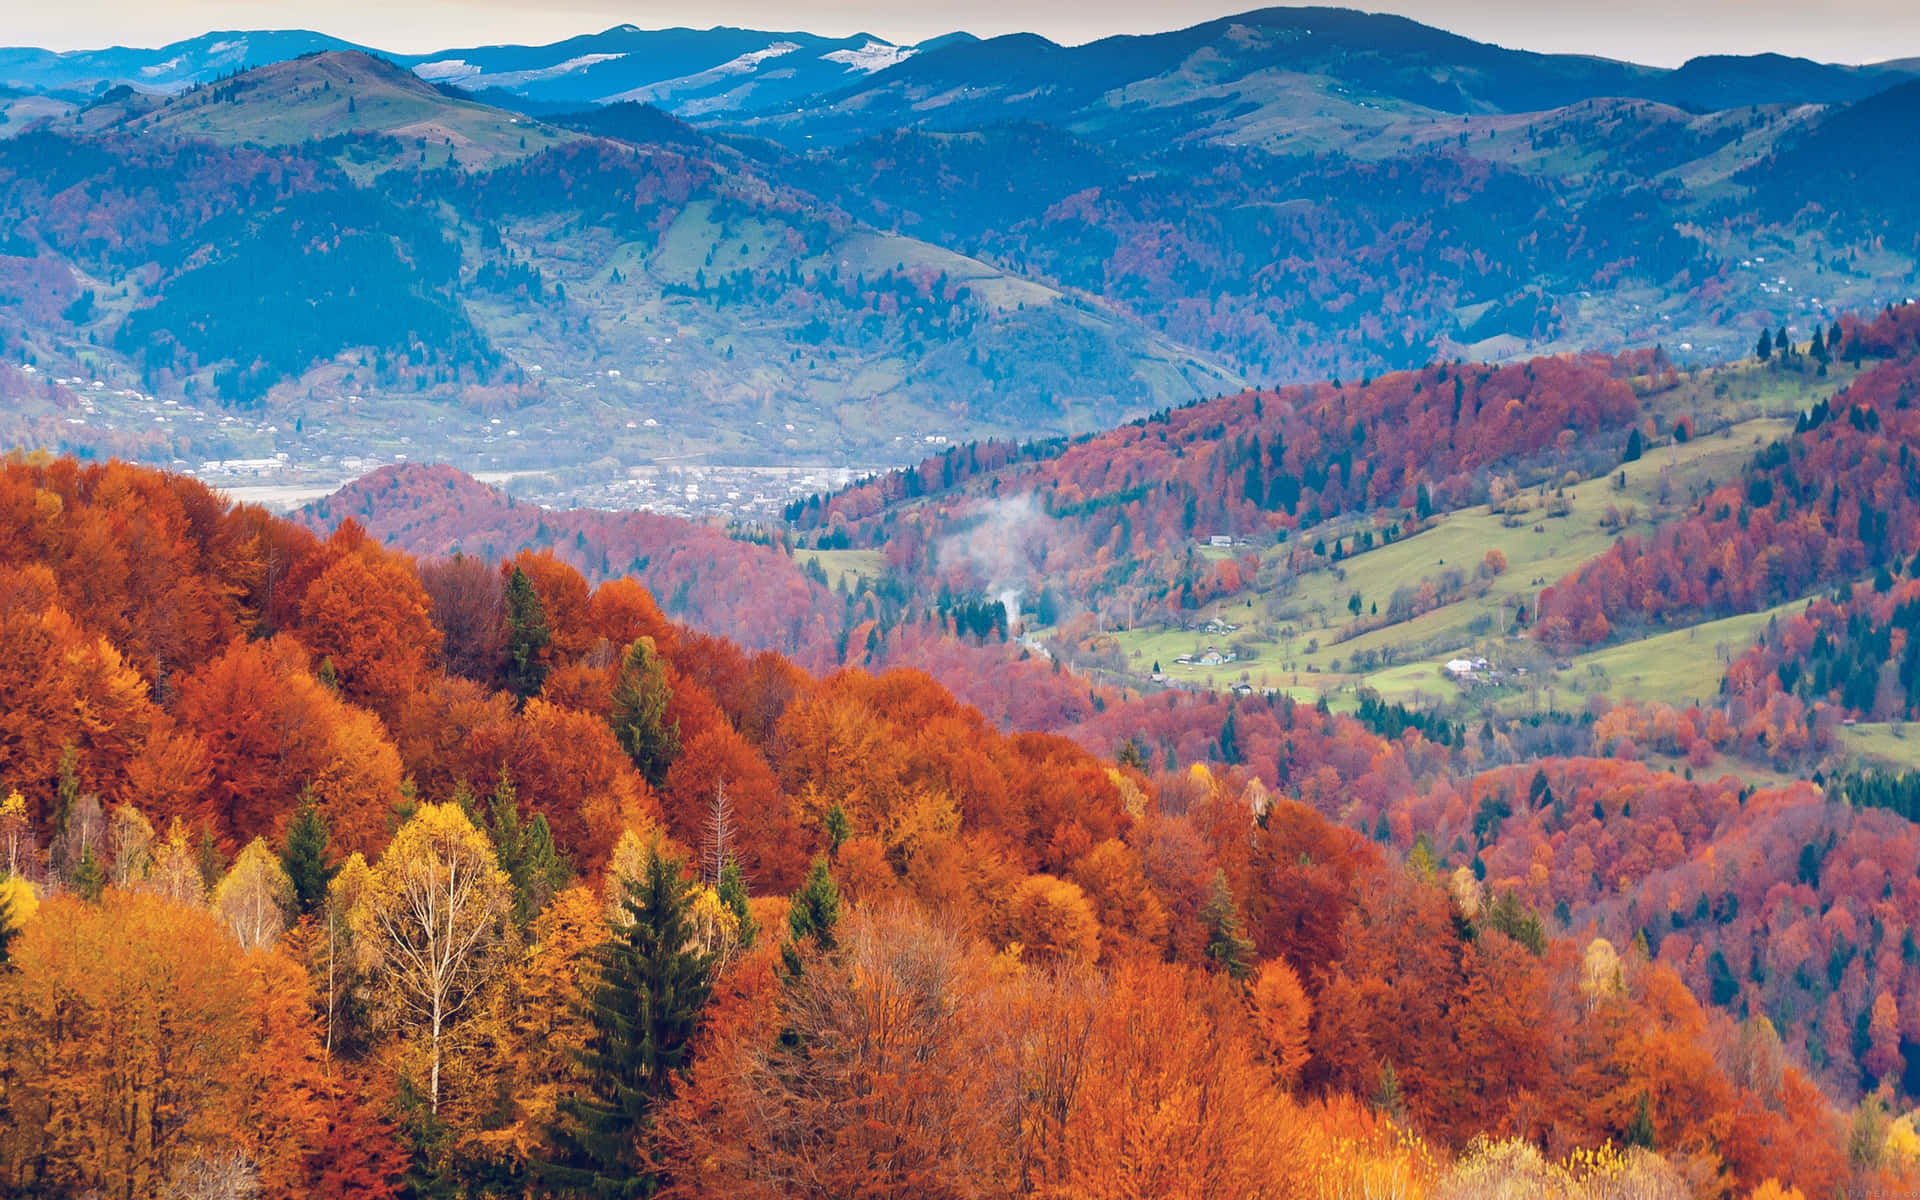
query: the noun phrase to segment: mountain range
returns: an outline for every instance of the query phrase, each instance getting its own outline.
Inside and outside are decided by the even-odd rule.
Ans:
[[[27,90],[85,90],[124,84],[168,95],[242,70],[320,51],[359,50],[379,54],[427,79],[547,107],[645,101],[687,118],[760,112],[774,128],[875,129],[876,122],[934,124],[1083,113],[1095,106],[1138,107],[1173,89],[1201,107],[1229,86],[1244,93],[1299,79],[1364,100],[1388,100],[1448,113],[1533,111],[1603,96],[1654,100],[1701,112],[1755,104],[1851,102],[1920,72],[1920,60],[1843,67],[1779,54],[1698,57],[1673,70],[1578,55],[1531,53],[1473,41],[1396,16],[1325,7],[1276,7],[1240,14],[1161,34],[1111,37],[1068,47],[1028,33],[981,40],[960,31],[907,46],[863,32],[846,37],[725,27],[649,30],[628,24],[547,44],[456,47],[419,54],[397,54],[306,30],[244,30],[213,32],[158,48],[55,52],[30,48],[0,48],[0,85]]]
[[[153,50],[126,48],[59,53],[29,48],[0,48],[0,84],[22,90],[87,92],[125,84],[156,95],[170,95],[249,69],[308,54],[345,51],[373,53],[408,68],[424,80],[543,107],[578,108],[584,105],[644,101],[687,114],[774,106],[844,87],[848,78],[882,71],[916,54],[973,40],[962,33],[907,47],[865,34],[836,39],[803,32],[775,32],[728,28],[647,30],[628,24],[542,46],[502,45],[456,48],[415,55],[395,54],[306,30],[214,32]]]
[[[968,438],[1073,435],[1244,386],[1365,377],[1426,362],[1662,346],[1683,366],[1744,355],[1762,329],[1803,330],[1914,292],[1916,211],[1902,137],[1915,123],[1914,62],[1845,68],[1774,56],[1698,59],[1676,70],[1492,47],[1398,18],[1334,9],[1268,9],[1162,34],[1063,47],[1031,35],[921,43],[736,30],[613,30],[544,47],[476,47],[394,58],[310,34],[219,33],[156,51],[0,52],[0,218],[0,382],[7,439],[177,463],[280,462],[338,480],[372,463],[433,456],[476,470],[559,472],[551,494],[618,503],[633,465],[892,466]],[[776,510],[789,496],[771,483],[697,501],[739,515]]]

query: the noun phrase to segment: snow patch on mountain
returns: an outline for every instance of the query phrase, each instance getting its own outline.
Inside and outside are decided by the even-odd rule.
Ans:
[[[860,73],[871,74],[895,66],[916,54],[915,48],[871,40],[859,49],[844,49],[832,51],[821,55],[822,60],[846,65],[848,73]]]
[[[553,79],[626,57],[624,52],[583,55],[544,67],[505,72],[487,73],[481,67],[461,59],[449,59],[419,64],[413,68],[414,74],[423,80],[436,83],[451,83],[472,89],[495,87],[510,90],[518,89],[532,83]]]
[[[429,82],[449,82],[470,78],[481,73],[481,68],[462,59],[449,59],[415,65],[413,73],[420,78]]]
[[[802,48],[798,43],[781,40],[761,50],[744,53],[731,60],[698,73],[653,83],[601,98],[598,102],[602,104],[629,102],[651,103],[660,101],[676,93],[709,88],[730,78],[755,72],[761,63],[790,54]]]

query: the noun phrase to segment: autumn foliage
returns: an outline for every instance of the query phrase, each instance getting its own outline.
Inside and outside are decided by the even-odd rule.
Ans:
[[[668,1195],[1218,1196],[1453,1195],[1489,1171],[1549,1171],[1588,1181],[1602,1147],[1640,1140],[1658,1152],[1604,1166],[1723,1197],[1781,1180],[1812,1194],[1910,1179],[1893,1149],[1863,1163],[1839,1103],[1907,1094],[1919,838],[1891,813],[1838,810],[1809,785],[1756,793],[1594,758],[1474,771],[1479,754],[1275,698],[1088,697],[1049,692],[988,718],[922,669],[807,671],[669,620],[634,581],[589,582],[554,554],[416,563],[347,523],[322,539],[148,471],[14,460],[5,465],[0,730],[0,829],[12,936],[0,1006],[0,1186],[32,1195],[145,1194],[219,1177],[270,1196],[391,1195],[402,1178],[487,1195],[536,1195],[586,1071],[591,1006],[622,881],[681,862],[690,954],[717,965],[684,1071],[654,1085],[642,1153]],[[65,548],[83,530],[178,601],[119,595]],[[1537,1148],[1491,1155],[1484,1136]]]

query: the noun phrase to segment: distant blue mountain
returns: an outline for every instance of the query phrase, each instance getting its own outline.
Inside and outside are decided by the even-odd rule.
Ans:
[[[0,85],[41,91],[79,87],[126,84],[151,92],[172,93],[246,69],[327,50],[368,49],[343,40],[306,30],[281,31],[219,31],[156,49],[117,47],[107,49],[58,53],[34,48],[0,48]]]
[[[1216,123],[1289,89],[1322,90],[1345,100],[1407,104],[1446,114],[1534,112],[1601,98],[1647,99],[1701,112],[1755,104],[1850,103],[1920,73],[1913,62],[1857,67],[1826,65],[1778,55],[1701,57],[1673,70],[1586,56],[1534,53],[1478,42],[1397,16],[1321,6],[1256,10],[1161,34],[1111,37],[1079,46],[1061,46],[1034,34],[1016,34],[924,52],[837,91],[798,100],[783,111],[755,114],[756,131],[794,144],[849,141],[904,127],[964,130],[1011,120],[1066,124],[1085,132],[1116,132],[1155,139]],[[1184,109],[1184,128],[1171,129],[1148,110]]]
[[[513,95],[547,111],[639,100],[685,116],[779,107],[820,92],[837,91],[916,55],[921,47],[901,46],[867,34],[832,39],[802,32],[770,32],[730,28],[645,30],[625,25],[543,46],[503,45],[451,49],[422,55],[391,54],[308,31],[219,32],[156,49],[113,49],[62,53],[36,49],[0,49],[0,86],[46,91],[123,84],[153,92],[172,93],[240,70],[326,50],[363,49],[413,69],[422,79],[494,98]],[[942,49],[974,41],[969,34],[950,34],[925,44]]]
[[[908,46],[863,33],[846,38],[734,28],[647,30],[630,24],[549,44],[476,46],[416,55],[383,54],[431,82],[542,114],[632,101],[651,104],[682,119],[711,124],[751,119],[756,131],[799,144],[849,140],[900,127],[962,128],[1013,120],[1073,123],[1084,131],[1115,122],[1151,139],[1180,131],[1140,115],[1185,104],[1189,126],[1212,121],[1236,105],[1258,105],[1285,88],[1316,87],[1357,99],[1382,99],[1444,113],[1535,112],[1598,97],[1645,98],[1699,111],[1759,104],[1853,102],[1920,73],[1913,62],[1848,68],[1777,55],[1703,57],[1671,71],[1586,56],[1526,52],[1475,41],[1400,17],[1323,6],[1262,9],[1161,34],[1112,37],[1070,48],[1027,33],[981,41],[961,32]],[[67,53],[0,48],[0,87],[46,90],[122,85],[167,94],[247,68],[324,50],[367,49],[316,32],[221,31],[154,50],[121,48]]]

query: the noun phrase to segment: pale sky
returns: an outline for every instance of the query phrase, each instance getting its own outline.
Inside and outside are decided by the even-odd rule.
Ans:
[[[1029,30],[1069,44],[1106,35],[1171,30],[1259,6],[1259,0],[1157,3],[1152,0],[1052,0],[924,0],[908,4],[851,0],[417,0],[9,0],[0,6],[0,45],[33,45],[62,50],[119,45],[156,46],[216,29],[308,28],[401,54],[496,42],[545,43],[627,22],[645,27],[730,25],[842,35],[863,31],[904,43],[960,29],[982,36]],[[1585,53],[1670,67],[1698,54],[1773,51],[1834,62],[1856,63],[1920,56],[1920,4],[1912,0],[1854,0],[1834,5],[1815,0],[1432,0],[1381,0],[1357,6],[1399,13],[1471,37],[1516,48]]]

